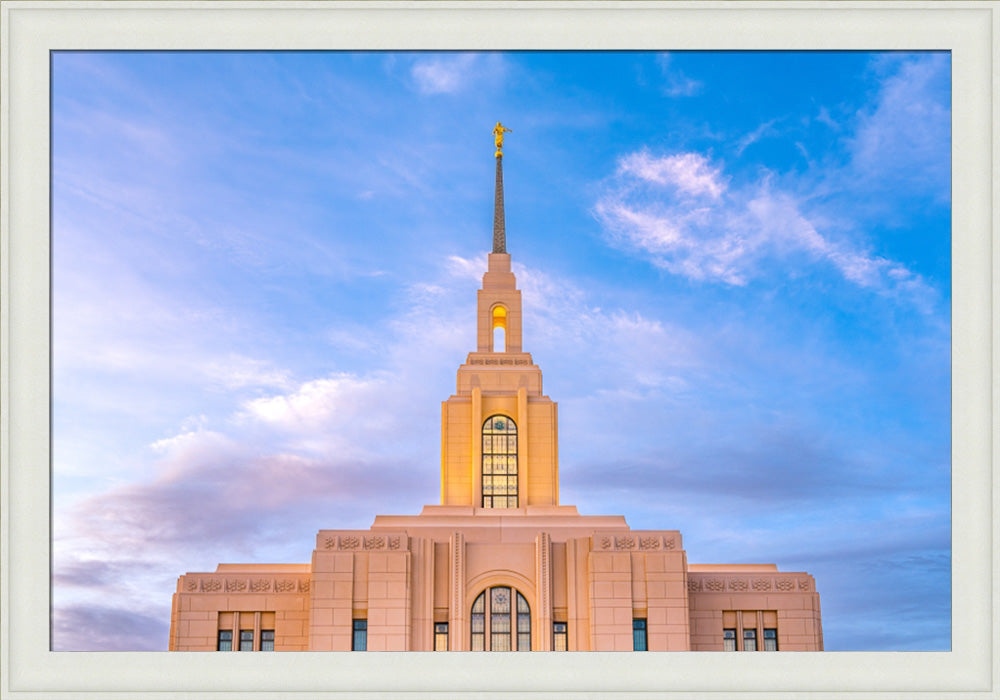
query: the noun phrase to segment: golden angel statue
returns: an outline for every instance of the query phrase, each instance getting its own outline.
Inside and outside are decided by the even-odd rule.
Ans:
[[[502,154],[503,136],[504,132],[510,132],[513,130],[502,126],[500,122],[498,121],[493,131],[495,137],[496,151],[496,157],[500,157]]]

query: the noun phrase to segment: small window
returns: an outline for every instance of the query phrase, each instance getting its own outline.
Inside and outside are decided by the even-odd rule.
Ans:
[[[743,636],[743,651],[757,651],[757,637],[755,629],[744,629]]]
[[[274,651],[274,644],[275,636],[274,630],[261,630],[261,651]]]
[[[633,646],[635,651],[647,651],[647,627],[645,619],[633,619]]]
[[[240,632],[239,651],[254,651],[254,634],[253,630],[241,630]]]
[[[231,630],[220,630],[218,633],[218,638],[217,651],[232,651],[233,633]]]
[[[737,638],[736,629],[723,629],[723,651],[737,651]]]
[[[517,651],[530,651],[531,647],[531,632],[530,609],[525,598],[518,592],[516,596],[517,606]]]
[[[568,651],[568,626],[566,622],[553,622],[553,651]]]
[[[448,622],[442,623],[434,623],[434,651],[448,651]]]
[[[353,620],[352,651],[366,651],[367,641],[367,620]]]
[[[777,651],[778,649],[777,630],[773,628],[765,628],[763,631],[764,651]]]

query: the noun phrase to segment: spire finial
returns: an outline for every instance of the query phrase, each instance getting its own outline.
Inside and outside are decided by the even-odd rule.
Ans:
[[[504,127],[498,122],[493,131],[496,144],[496,176],[493,239],[493,253],[506,253],[505,244],[505,225],[502,172],[502,150],[503,133],[512,131]]]

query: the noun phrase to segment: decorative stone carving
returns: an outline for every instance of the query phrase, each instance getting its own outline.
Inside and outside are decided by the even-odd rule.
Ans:
[[[810,583],[809,579],[803,578],[798,579],[798,586],[799,590],[806,591],[810,590]]]
[[[376,536],[374,537],[370,537],[364,538],[364,548],[369,550],[376,549],[385,549],[385,538],[380,536]]]
[[[202,581],[202,591],[207,592],[216,592],[222,589],[222,582],[217,579],[206,579]]]
[[[601,538],[601,548],[606,550],[611,549],[612,545],[612,539],[607,536]]]
[[[617,537],[615,543],[617,549],[622,549],[626,550],[634,548],[635,544],[635,539],[630,536]]]
[[[291,579],[282,579],[284,580],[277,581],[275,585],[275,590],[278,592],[290,592],[296,590],[296,582]]]
[[[702,591],[702,582],[699,580],[693,578],[688,580],[688,590],[693,593]]]
[[[300,580],[298,585],[299,589],[299,592],[306,593],[310,591],[310,580]]]
[[[340,549],[357,549],[360,543],[358,537],[352,536],[345,537],[340,537]]]
[[[730,590],[738,591],[742,592],[748,590],[748,583],[745,579],[739,578],[741,579],[729,579],[729,586]]]
[[[753,590],[760,592],[767,591],[771,590],[771,583],[769,579],[760,578],[753,580],[752,586]]]
[[[325,549],[335,549],[337,542],[337,537],[330,536],[325,538],[324,545]]]
[[[725,588],[725,583],[722,579],[712,578],[714,579],[709,579],[705,582],[704,586],[706,590],[716,592],[722,592]]]
[[[187,591],[196,591],[198,587],[199,582],[195,579],[186,579],[185,586]]]
[[[648,536],[650,537],[639,537],[639,548],[645,550],[650,550],[659,549],[661,544],[660,538],[658,537]]]
[[[253,579],[250,584],[252,592],[265,592],[271,590],[271,581],[267,579]]]
[[[785,592],[793,590],[795,585],[793,581],[787,578],[782,578],[776,582],[775,586],[779,591],[783,591]]]
[[[247,579],[227,579],[225,583],[225,590],[228,592],[241,592],[247,589]]]
[[[399,550],[401,543],[401,538],[397,536],[388,538],[388,548],[391,550]]]
[[[676,542],[675,538],[671,537],[665,539],[664,545],[665,549],[672,550],[676,547]]]

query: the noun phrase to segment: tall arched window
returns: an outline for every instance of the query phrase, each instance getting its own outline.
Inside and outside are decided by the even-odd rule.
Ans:
[[[503,415],[492,415],[483,423],[482,438],[482,508],[492,508],[518,507],[517,427],[513,420]]]
[[[475,600],[472,606],[470,619],[471,629],[471,650],[476,651],[531,651],[531,631],[530,608],[526,599],[521,593],[507,586],[494,586],[483,591]]]
[[[492,352],[506,352],[507,308],[499,304],[494,306],[491,313],[492,317],[491,331],[492,337]]]

